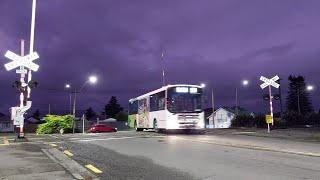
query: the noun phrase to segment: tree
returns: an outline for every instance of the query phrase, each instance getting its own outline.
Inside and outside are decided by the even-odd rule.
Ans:
[[[32,117],[36,119],[39,119],[40,121],[40,112],[38,108],[33,114]]]
[[[96,116],[96,114],[93,110],[92,107],[89,107],[89,108],[85,110],[85,115],[88,120],[90,120]]]
[[[109,117],[110,118],[115,118],[117,114],[123,110],[123,108],[119,105],[117,100],[115,96],[112,96],[107,105],[105,105],[104,110],[105,115]]]
[[[289,81],[289,88],[287,98],[287,108],[289,112],[298,112],[298,114],[305,115],[313,111],[313,108],[310,101],[310,96],[306,89],[306,85],[305,80],[303,76],[296,76],[290,75],[288,79]]]

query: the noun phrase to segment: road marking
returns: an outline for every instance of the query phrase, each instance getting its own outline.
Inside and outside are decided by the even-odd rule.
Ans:
[[[50,143],[50,146],[55,147],[57,147],[57,145],[52,143],[51,145]]]
[[[116,140],[126,139],[139,138],[137,137],[119,137],[117,138],[90,138],[75,140],[78,141],[86,142],[91,141],[101,141]]]
[[[74,155],[68,150],[65,150],[63,151],[64,153],[65,154],[69,156],[72,157]]]
[[[320,153],[305,152],[297,151],[282,149],[273,149],[266,147],[262,146],[258,146],[245,144],[237,144],[227,143],[217,142],[205,140],[194,140],[181,137],[175,137],[178,139],[186,141],[194,142],[211,144],[218,145],[222,146],[239,148],[256,150],[260,150],[265,151],[282,153],[299,155],[315,157],[320,157]]]
[[[95,173],[100,174],[103,172],[94,166],[90,164],[88,164],[84,166],[89,169]]]

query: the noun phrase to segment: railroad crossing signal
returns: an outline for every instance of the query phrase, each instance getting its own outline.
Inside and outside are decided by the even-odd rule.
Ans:
[[[260,80],[264,82],[264,83],[259,86],[263,89],[270,85],[276,88],[280,88],[278,87],[280,86],[276,81],[280,79],[279,76],[275,75],[277,76],[272,77],[274,78],[269,79],[263,76],[260,77]]]
[[[26,67],[33,71],[38,71],[39,67],[40,66],[31,61],[33,61],[39,58],[39,56],[37,52],[34,52],[26,56],[21,56],[14,53],[10,51],[7,51],[5,55],[8,59],[12,60],[13,61],[6,64],[5,65],[6,70],[9,71],[21,66]],[[21,70],[23,71],[19,72],[17,70],[17,73],[22,73],[26,74],[26,71]]]
[[[276,82],[276,81],[280,79],[278,75],[274,76],[273,78],[269,79],[263,76],[260,77],[260,80],[264,82],[259,86],[263,89],[267,87],[269,87],[269,94],[270,110],[270,114],[268,120],[273,125],[274,125],[273,116],[273,112],[272,99],[273,97],[271,91],[271,86],[276,87],[274,88],[279,88],[280,86],[281,85]],[[268,125],[268,133],[270,133],[270,128],[269,123],[267,123]]]

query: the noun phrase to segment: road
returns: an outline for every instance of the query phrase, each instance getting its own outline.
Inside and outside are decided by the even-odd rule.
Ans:
[[[320,179],[320,157],[315,154],[310,155],[291,152],[282,151],[285,142],[293,147],[298,147],[296,142],[292,142],[277,140],[272,140],[271,144],[275,149],[260,149],[255,146],[241,146],[240,142],[259,142],[265,145],[269,144],[270,139],[244,136],[229,136],[225,135],[221,136],[208,135],[159,134],[152,132],[130,132],[125,132],[83,135],[79,134],[73,135],[54,135],[49,138],[43,138],[35,137],[35,139],[29,138],[36,144],[53,144],[62,150],[68,150],[74,154],[73,159],[82,165],[91,164],[103,172],[96,175],[102,179],[193,179],[291,179]],[[319,144],[305,144],[298,142],[317,152],[320,146]],[[215,140],[222,138],[223,142]],[[238,142],[236,145],[230,143]]]

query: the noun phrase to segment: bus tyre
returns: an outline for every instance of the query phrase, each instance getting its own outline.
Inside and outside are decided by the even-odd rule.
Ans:
[[[158,120],[154,119],[153,123],[153,127],[155,131],[155,132],[159,132],[157,121]]]

